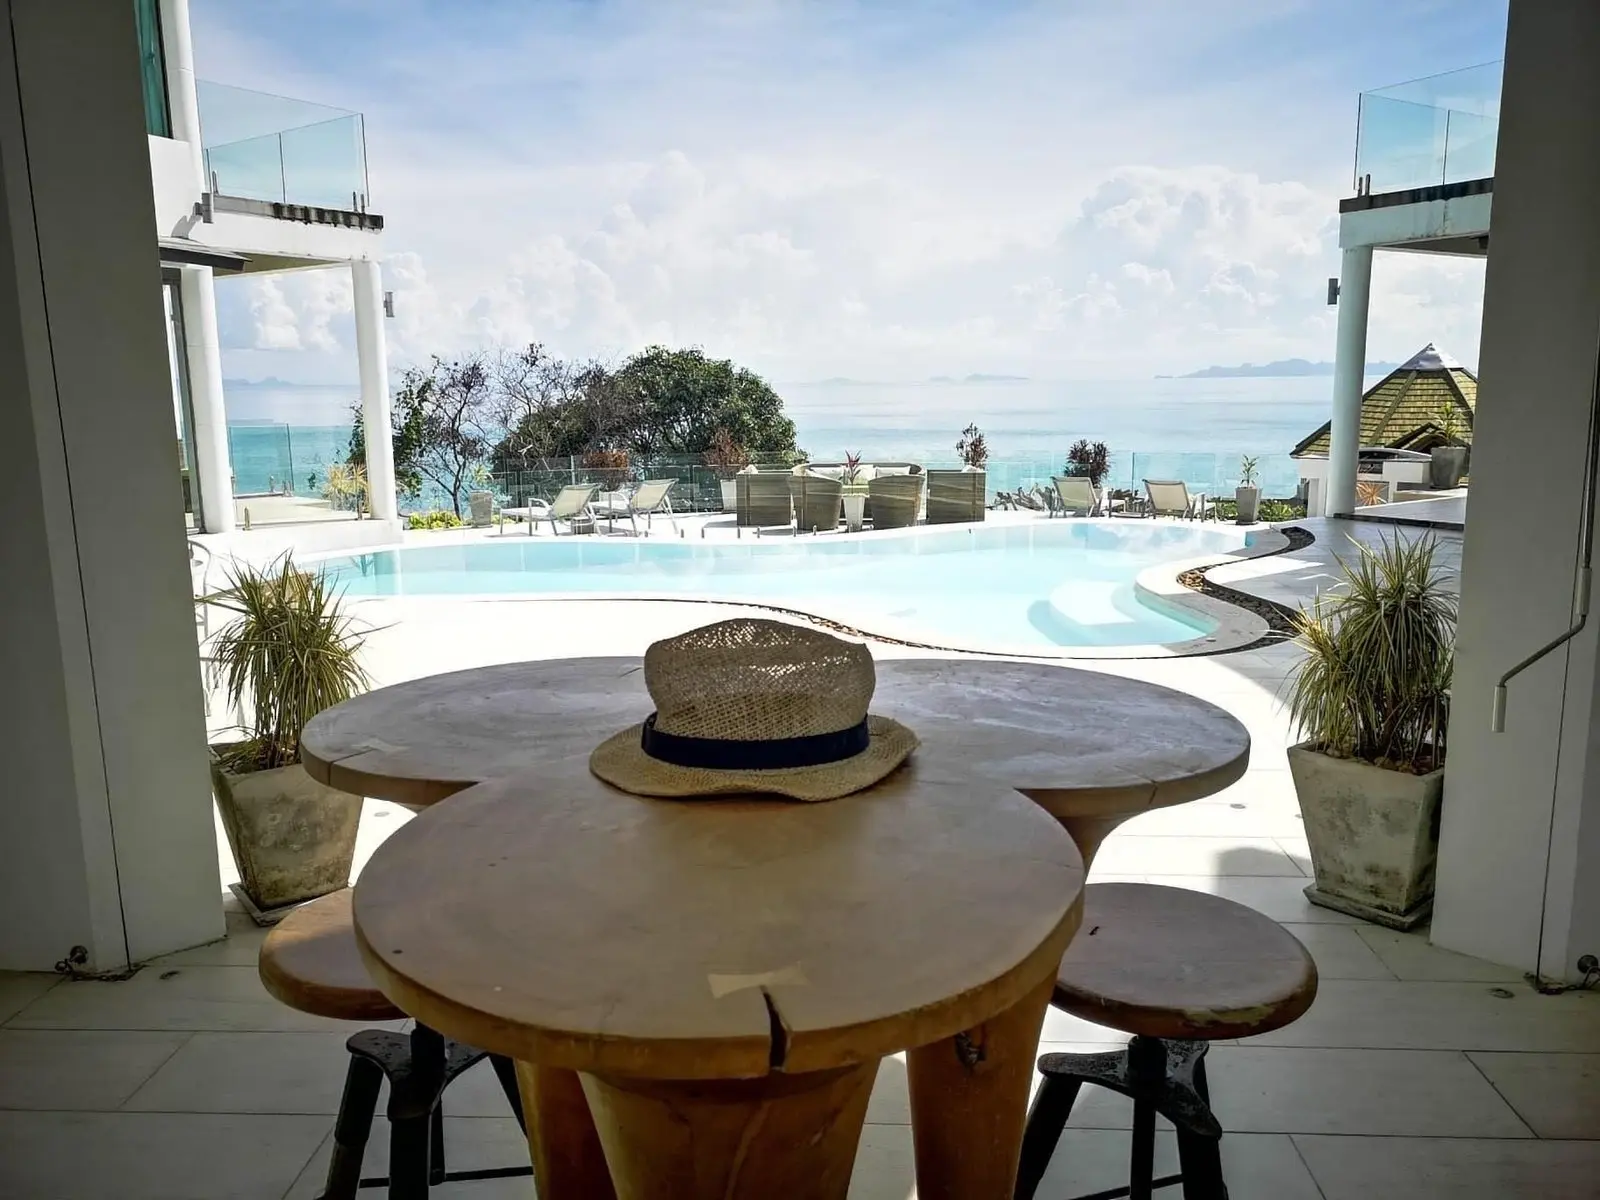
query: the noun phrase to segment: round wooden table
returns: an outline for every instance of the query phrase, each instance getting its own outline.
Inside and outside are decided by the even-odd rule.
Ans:
[[[1051,664],[964,659],[880,659],[872,710],[903,720],[924,743],[912,758],[923,779],[978,779],[1019,789],[1051,813],[1072,834],[1087,866],[1106,835],[1134,814],[1211,795],[1241,777],[1248,763],[1249,734],[1233,716],[1194,696],[1139,681]],[[651,712],[639,657],[570,659],[498,665],[413,680],[358,696],[318,715],[303,730],[302,759],[312,777],[335,787],[421,810],[474,784],[565,763],[582,764],[601,739]],[[920,1200],[967,1200],[1007,1195],[1020,1148],[1021,1120],[1012,1123],[1004,1099],[1029,1084],[1045,995],[952,1040],[912,1050],[907,1057]],[[591,1198],[597,1150],[581,1092],[572,1073],[553,1070],[539,1075],[544,1094],[530,1110],[530,1138],[549,1160],[540,1175],[541,1198]]]
[[[1240,722],[1213,704],[1179,691],[1117,676],[1047,664],[965,659],[886,659],[876,663],[878,683],[871,709],[909,724],[922,738],[919,759],[1023,791],[1066,825],[1089,863],[1106,835],[1137,813],[1213,795],[1242,776],[1248,763],[1249,735]],[[583,758],[608,734],[644,719],[651,710],[639,657],[570,659],[496,665],[413,680],[363,694],[321,713],[304,727],[301,756],[311,776],[331,786],[419,810],[480,781],[501,778],[570,757]]]
[[[877,1064],[887,1054],[937,1043],[1026,1009],[1035,1042],[1058,965],[1081,917],[1083,870],[1075,844],[1039,807],[1006,786],[927,777],[914,761],[872,789],[832,802],[651,800],[620,792],[592,776],[581,758],[476,786],[398,830],[372,857],[354,891],[354,922],[363,957],[380,988],[405,1012],[458,1040],[514,1058],[530,1111],[547,1102],[543,1077],[579,1081],[611,1181],[575,1180],[569,1194],[625,1200],[844,1200]],[[1025,1074],[990,1114],[1020,1125],[1028,1096]],[[549,1148],[529,1131],[536,1167],[549,1176]],[[1010,1174],[990,1193],[1009,1196]]]

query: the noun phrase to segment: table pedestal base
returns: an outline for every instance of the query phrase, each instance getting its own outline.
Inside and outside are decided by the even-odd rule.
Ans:
[[[988,1200],[1011,1197],[1016,1177],[1039,1038],[1055,980],[1052,974],[1006,1013],[960,1036],[908,1051],[907,1058],[918,1200]]]
[[[537,1194],[541,1200],[615,1200],[616,1194],[578,1073],[518,1062],[516,1067]]]
[[[799,1075],[774,1074],[751,1080],[664,1081],[585,1075],[580,1077],[610,1169],[618,1200],[695,1200],[710,1196],[730,1200],[845,1200],[878,1063],[873,1062],[836,1070]]]

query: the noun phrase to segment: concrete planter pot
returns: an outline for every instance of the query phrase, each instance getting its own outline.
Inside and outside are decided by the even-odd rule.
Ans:
[[[213,746],[210,762],[213,786],[223,824],[244,891],[263,913],[318,897],[348,887],[363,798],[316,783],[299,764],[237,775],[223,767]]]
[[[864,519],[865,507],[869,493],[864,489],[859,490],[845,490],[841,497],[845,524],[848,532],[857,532],[861,530]]]
[[[492,524],[494,494],[490,491],[471,491],[468,496],[470,513],[469,520],[470,527],[485,528]]]
[[[1256,522],[1259,509],[1260,491],[1258,486],[1236,486],[1237,523],[1241,525],[1250,525]]]
[[[737,483],[735,479],[721,479],[720,487],[722,502],[722,508],[724,512],[737,512]]]
[[[1301,743],[1287,751],[1313,862],[1315,883],[1304,890],[1310,902],[1396,929],[1409,930],[1427,918],[1432,908],[1444,772],[1443,767],[1424,775],[1411,775],[1358,761],[1329,757]]]
[[[1458,487],[1468,465],[1469,446],[1438,446],[1431,451],[1431,460],[1429,465],[1430,487],[1435,490],[1448,490]]]

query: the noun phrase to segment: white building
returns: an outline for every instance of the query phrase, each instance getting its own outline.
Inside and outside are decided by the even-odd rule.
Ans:
[[[184,458],[187,505],[195,530],[213,534],[230,533],[238,520],[225,412],[214,286],[216,274],[268,273],[348,265],[352,278],[363,422],[369,432],[367,468],[373,526],[343,529],[337,542],[392,540],[397,515],[392,462],[382,286],[379,267],[384,219],[371,210],[362,114],[196,79],[186,0],[135,0],[141,78],[176,406]]]

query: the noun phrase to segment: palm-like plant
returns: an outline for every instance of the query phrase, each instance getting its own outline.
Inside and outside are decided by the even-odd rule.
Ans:
[[[1330,599],[1325,595],[1297,619],[1297,641],[1307,655],[1295,670],[1288,701],[1291,717],[1312,749],[1334,757],[1358,759],[1396,770],[1423,774],[1444,764],[1457,601],[1444,587],[1435,563],[1436,544],[1431,537],[1407,544],[1397,538],[1374,549],[1361,544],[1359,558],[1345,565],[1343,592]]]
[[[341,609],[342,594],[333,589],[323,573],[297,570],[288,554],[266,567],[237,566],[229,570],[226,588],[201,600],[236,615],[234,620],[216,637],[211,654],[221,668],[230,705],[249,715],[246,740],[219,753],[224,768],[239,774],[298,763],[301,732],[313,715],[364,690],[369,679],[356,658],[364,639]]]

